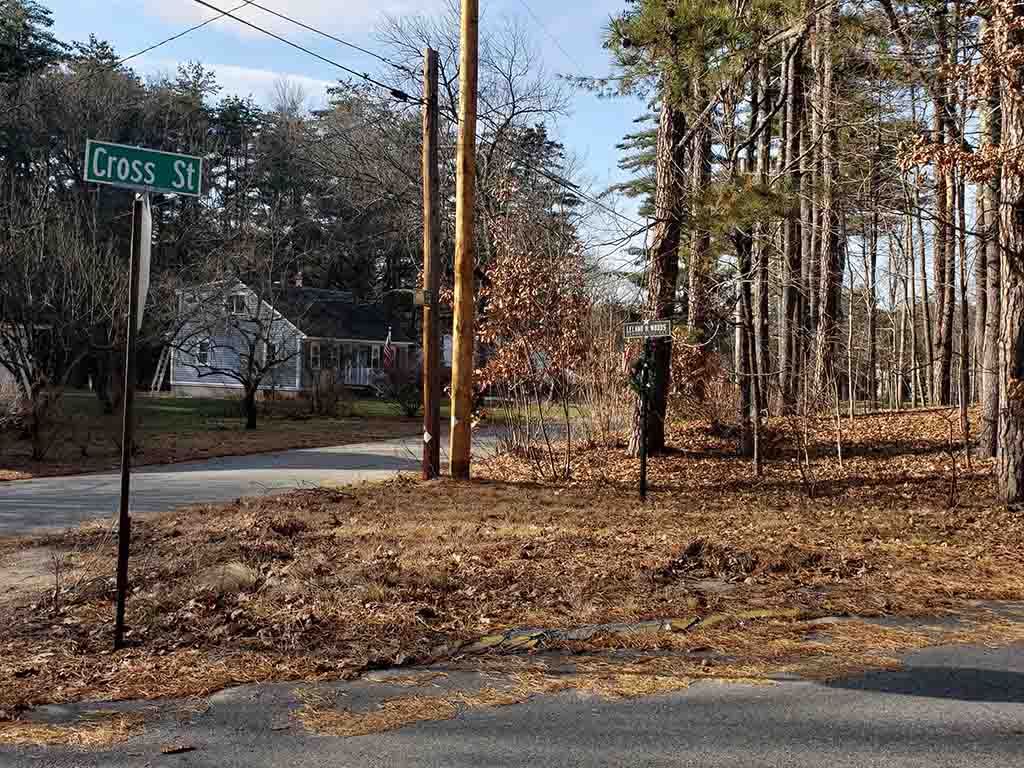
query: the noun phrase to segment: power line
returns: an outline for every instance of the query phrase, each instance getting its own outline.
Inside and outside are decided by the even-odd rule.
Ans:
[[[284,37],[242,18],[235,16],[231,11],[224,11],[203,0],[194,0],[197,4],[219,12],[243,24],[315,58],[387,91],[398,100],[415,103],[421,103],[421,99],[415,99],[403,91],[373,78],[366,73],[362,73],[315,52]]]
[[[522,156],[516,157],[506,150],[492,143],[493,150],[509,159],[520,162],[527,166],[530,170],[555,183],[571,193],[613,215],[635,226],[646,230],[648,225],[644,224],[637,220],[625,215],[598,199],[582,191],[579,186],[547,171],[539,167],[530,165]],[[477,136],[478,140],[483,140],[485,137]]]
[[[418,74],[404,65],[395,62],[384,56],[367,49],[356,44],[333,35],[296,19],[255,2],[249,2],[252,6],[293,24],[345,46],[370,56],[388,65],[417,78]]]
[[[119,60],[114,66],[119,66],[130,60],[149,52],[163,45],[176,40],[188,34],[212,23],[235,11],[241,10],[252,3],[252,0],[248,0],[227,11],[219,11],[218,15],[193,26],[150,46]]]
[[[529,5],[526,0],[519,0],[520,3],[545,35],[552,41],[569,62],[582,71],[583,67],[579,63],[574,56],[568,53],[559,40],[552,34],[538,17]]]
[[[251,4],[253,0],[246,0],[228,11],[219,11],[217,16],[213,17],[129,55],[118,60],[111,65],[96,68],[92,70],[76,83],[80,84],[86,82],[105,72],[111,72],[129,61],[152,51],[166,44],[174,41],[210,24],[231,13],[242,9]],[[28,105],[24,101],[4,111],[5,116]]]
[[[203,0],[193,0],[199,4],[219,12],[292,47],[388,91],[394,97],[404,101],[422,104],[422,99],[414,99],[404,92],[372,78],[368,75],[354,70],[248,21],[217,8]],[[613,215],[635,226],[647,229],[647,225],[623,214],[594,197],[584,192],[576,185],[537,167],[531,167],[534,171],[584,200]],[[326,33],[305,23],[278,13],[254,2],[254,6],[314,32],[347,45],[356,46]],[[541,23],[524,0],[520,0],[537,23]],[[364,49],[359,49],[393,65],[390,61]],[[494,149],[507,157],[512,157],[506,152],[495,145]],[[564,49],[563,54],[572,59]],[[522,157],[514,159],[524,162]]]

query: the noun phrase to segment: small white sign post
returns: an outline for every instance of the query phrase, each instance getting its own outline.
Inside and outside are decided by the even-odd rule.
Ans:
[[[640,465],[639,493],[641,500],[645,500],[647,491],[647,460],[648,448],[647,444],[650,385],[651,351],[651,340],[657,338],[670,337],[672,333],[672,320],[650,320],[652,321],[628,322],[624,324],[624,339],[644,339],[644,352],[640,365],[636,382],[641,400],[641,410],[639,451]]]

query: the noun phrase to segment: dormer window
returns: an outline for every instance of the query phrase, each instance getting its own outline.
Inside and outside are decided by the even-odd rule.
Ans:
[[[228,308],[231,315],[244,315],[247,310],[245,296],[241,294],[237,294],[229,297],[228,302]]]

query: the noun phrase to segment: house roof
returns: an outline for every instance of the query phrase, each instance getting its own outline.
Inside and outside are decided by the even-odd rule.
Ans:
[[[290,287],[274,298],[274,308],[309,337],[381,341],[387,336],[389,325],[392,329],[392,341],[397,342],[410,342],[399,323],[390,321],[384,304],[369,304],[355,303],[350,292],[308,288]]]

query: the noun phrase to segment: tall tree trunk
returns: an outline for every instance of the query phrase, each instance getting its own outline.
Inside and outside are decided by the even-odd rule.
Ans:
[[[246,430],[252,430],[257,428],[256,388],[246,386],[244,394],[244,411],[246,419]]]
[[[895,282],[902,287],[902,307],[900,315],[898,358],[896,381],[897,391],[897,409],[902,408],[904,395],[906,390],[906,343],[908,316],[910,311],[907,269],[908,264],[907,251],[903,250],[903,262]],[[890,234],[889,242],[891,253],[893,238]]]
[[[959,231],[959,291],[960,295],[959,368],[959,398],[961,429],[964,439],[968,440],[970,434],[968,408],[970,395],[969,380],[970,365],[968,330],[968,318],[967,253],[967,234],[965,204],[965,183],[962,175],[957,178],[958,219]]]
[[[933,249],[933,269],[935,305],[934,331],[931,335],[933,368],[931,372],[932,382],[932,394],[936,403],[943,404],[948,403],[948,393],[943,394],[942,381],[942,350],[944,346],[942,332],[946,293],[945,286],[946,264],[946,222],[949,216],[949,207],[947,203],[947,190],[944,174],[936,172],[935,203],[936,220],[934,226]]]
[[[801,354],[801,321],[803,301],[801,265],[801,210],[794,205],[787,211],[783,221],[782,302],[780,314],[779,371],[783,413],[789,414],[795,412],[798,399],[798,388]],[[797,162],[802,148],[803,110],[802,50],[797,50],[788,60],[787,77],[788,81],[785,126],[786,138],[783,145],[783,168],[792,166],[787,175],[789,190],[792,200],[799,200],[802,208],[802,162]],[[794,44],[802,47],[802,40]]]
[[[754,430],[751,415],[753,404],[751,378],[752,363],[750,352],[751,348],[749,328],[747,323],[748,311],[751,301],[750,283],[748,278],[743,277],[744,272],[749,275],[750,263],[750,246],[749,237],[744,233],[738,232],[734,235],[737,252],[738,275],[735,314],[735,363],[736,377],[739,390],[738,417],[739,426],[738,455],[750,458],[754,453]]]
[[[755,351],[758,380],[755,389],[755,399],[760,409],[764,409],[766,397],[757,397],[758,392],[763,396],[767,395],[766,380],[762,377],[770,368],[770,348],[769,309],[770,301],[769,286],[770,222],[763,217],[755,226],[755,283],[756,287],[753,326]],[[770,153],[773,132],[769,117],[774,99],[770,84],[768,54],[763,54],[760,61],[758,74],[760,98],[759,121],[769,121],[759,136],[756,165],[757,169],[756,178],[759,187],[766,192],[769,183]]]
[[[815,385],[818,392],[825,392],[834,368],[837,311],[837,289],[841,287],[842,276],[839,252],[837,202],[835,198],[836,162],[836,130],[833,124],[834,91],[833,80],[832,30],[837,7],[829,5],[819,13],[816,51],[817,61],[816,69],[820,85],[818,89],[821,130],[820,253],[819,314],[816,341],[815,366]]]
[[[1005,401],[998,430],[999,453],[997,463],[997,474],[1000,493],[1008,504],[1024,504],[1024,176],[1016,172],[1004,172],[1000,181],[1000,215],[1002,254],[1001,263],[1001,287],[1000,370],[1005,389]],[[1015,147],[1024,146],[1024,101],[1021,94],[1024,86],[1019,66],[1003,68],[1001,86],[1002,146]],[[1009,28],[1007,19],[1001,19],[999,33],[1001,61],[1017,60],[1024,52],[1024,32]],[[1024,17],[1024,7],[1014,4],[1012,20],[1016,25]]]
[[[685,182],[686,153],[681,141],[686,133],[686,118],[683,112],[675,108],[673,95],[667,85],[663,89],[656,147],[655,228],[648,258],[647,293],[647,317],[651,319],[668,319],[674,314],[678,276],[680,240],[686,207]],[[653,453],[665,451],[665,423],[670,372],[671,338],[657,340],[654,344],[654,364],[647,423],[648,450]],[[629,444],[632,451],[639,449],[639,437],[635,428]],[[634,425],[640,424],[638,415],[634,420]]]
[[[854,278],[852,260],[847,263],[849,286],[847,321],[847,350],[848,412],[851,422],[854,417],[856,409],[856,397],[857,393],[855,368],[854,363],[854,314],[853,310],[854,300]]]
[[[865,269],[867,287],[868,365],[867,379],[868,399],[873,404],[877,397],[877,281],[878,235],[879,222],[878,209],[876,204],[875,171],[872,166],[871,198],[872,202],[872,214],[869,226],[869,239]]]
[[[905,219],[906,245],[905,250],[905,273],[908,278],[910,297],[909,305],[910,311],[911,351],[911,371],[912,407],[917,407],[919,403],[923,404],[923,394],[921,390],[921,381],[918,351],[917,318],[917,297],[916,282],[915,249],[913,223],[913,214],[908,210]]]
[[[810,69],[815,75],[810,81],[810,88],[805,90],[805,113],[810,117],[809,138],[811,149],[806,158],[807,162],[803,175],[805,189],[803,199],[806,204],[806,212],[802,207],[803,221],[802,228],[804,240],[802,258],[803,282],[806,292],[806,312],[805,333],[808,358],[805,387],[813,389],[814,384],[810,379],[814,372],[813,358],[819,321],[820,242],[820,197],[822,153],[822,132],[820,78],[818,72],[820,43],[818,39],[817,22],[818,15],[812,0],[805,2],[806,13],[811,17],[812,28],[810,34]],[[814,402],[817,397],[805,398],[805,402]]]
[[[753,266],[752,254],[753,248],[751,230],[745,223],[733,228],[732,237],[737,257],[736,345],[736,373],[740,392],[738,417],[739,425],[738,452],[740,456],[753,457],[757,449],[754,419],[759,410],[754,396],[753,380],[756,375],[756,352],[753,337],[753,294],[752,290]],[[733,150],[737,131],[735,126],[736,112],[731,107],[727,112],[729,134],[725,142],[732,160],[731,177],[738,182],[741,176]],[[752,133],[758,119],[759,83],[755,78],[750,81],[750,105],[748,138]],[[742,169],[742,175],[748,178],[753,176],[756,152],[754,143],[746,143],[746,157]]]
[[[817,288],[814,278],[816,274],[814,267],[817,262],[816,250],[817,208],[815,201],[817,194],[817,158],[820,150],[816,140],[817,119],[813,109],[805,110],[805,114],[811,114],[810,126],[805,118],[801,140],[806,139],[810,146],[802,148],[801,174],[800,231],[801,236],[800,251],[801,274],[800,279],[800,304],[801,322],[795,332],[798,336],[795,351],[799,361],[796,367],[798,398],[801,385],[806,394],[811,388],[810,376],[813,372],[813,362],[809,359],[813,351],[814,333],[816,326],[816,300]],[[809,395],[798,399],[806,406],[812,402]],[[805,105],[811,106],[808,100]]]
[[[941,403],[945,405],[952,404],[952,371],[954,324],[956,308],[956,276],[957,260],[956,253],[957,243],[955,222],[958,211],[957,189],[953,171],[945,173],[947,210],[947,218],[944,241],[946,254],[944,259],[945,273],[942,286],[944,295],[940,320],[938,375],[938,393]]]
[[[691,343],[697,345],[695,365],[696,378],[693,383],[694,396],[697,402],[704,402],[707,370],[708,343],[707,310],[707,284],[708,256],[710,248],[710,233],[706,227],[692,231],[689,258],[688,281],[688,333]],[[711,134],[706,124],[696,128],[693,138],[693,147],[691,167],[691,186],[690,205],[695,206],[700,201],[711,180]],[[699,78],[693,78],[692,92],[698,109],[702,109],[707,99],[707,93]]]
[[[974,274],[975,284],[975,310],[973,339],[972,374],[973,378],[972,399],[980,402],[982,397],[981,384],[981,372],[984,356],[985,334],[985,326],[987,318],[987,308],[988,286],[986,252],[987,248],[985,223],[986,219],[984,184],[977,184],[975,195],[978,222],[975,240],[976,244],[975,270]]]
[[[935,361],[934,356],[935,346],[928,278],[928,269],[922,210],[919,191],[915,189],[914,202],[916,213],[915,217],[917,225],[922,283],[922,294],[923,326],[925,330],[925,347],[927,362],[927,375],[923,377],[926,385],[925,395],[927,404],[932,404],[936,402],[934,387],[934,381]]]
[[[951,171],[947,169],[936,169],[936,229],[934,263],[936,306],[936,363],[934,392],[938,402],[944,405],[951,404],[951,376],[953,341],[953,320],[955,308],[956,260],[955,226],[956,191]],[[953,140],[955,127],[950,120],[952,95],[942,66],[936,68],[936,91],[932,94],[934,103],[933,128],[935,143],[940,145]],[[949,4],[943,0],[936,15],[936,32],[940,61],[955,66],[957,54],[954,46],[950,45],[948,20]]]
[[[976,258],[986,262],[987,293],[984,334],[984,355],[981,367],[981,389],[982,415],[978,446],[979,455],[995,458],[998,450],[998,431],[1001,396],[1000,345],[1001,311],[1001,247],[1000,178],[997,172],[985,182],[983,189],[983,214],[982,227],[985,233],[985,251]],[[991,147],[999,147],[1001,140],[1000,90],[997,83],[989,90],[982,114],[982,140]]]

